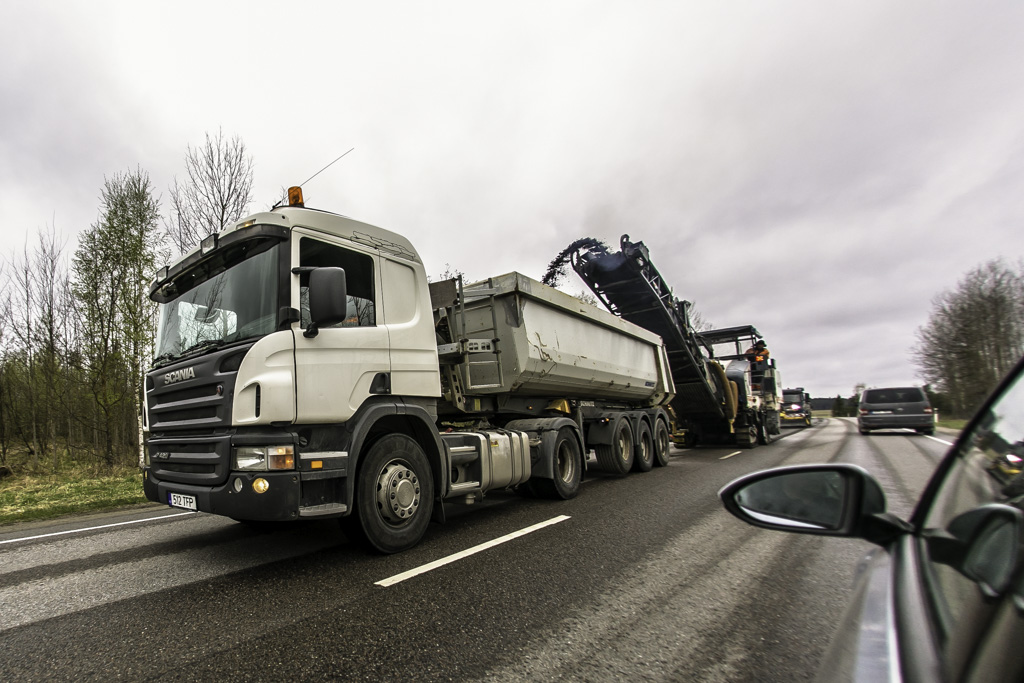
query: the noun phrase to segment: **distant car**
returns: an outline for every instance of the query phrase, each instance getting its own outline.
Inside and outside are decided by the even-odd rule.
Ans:
[[[919,433],[930,435],[935,432],[935,416],[931,405],[924,391],[920,387],[871,388],[862,392],[858,412],[858,426],[861,434],[867,434],[876,429],[906,428],[913,429]]]
[[[803,388],[783,389],[780,417],[781,427],[809,427],[812,423],[812,411],[810,399],[810,395],[804,392]]]
[[[939,465],[908,522],[887,512],[884,493],[877,480],[862,468],[849,464],[807,465],[780,468],[747,475],[725,486],[719,494],[728,511],[751,525],[790,532],[865,539],[878,545],[859,565],[853,596],[817,677],[823,681],[1024,681],[1024,474],[1021,467],[1024,440],[1024,361],[1021,362],[980,410]]]

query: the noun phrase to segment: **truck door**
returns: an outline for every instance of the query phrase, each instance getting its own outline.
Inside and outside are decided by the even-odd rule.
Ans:
[[[369,248],[359,248],[296,228],[293,233],[292,264],[306,267],[339,267],[345,269],[347,284],[348,318],[332,326],[321,326],[316,337],[306,338],[299,330],[295,331],[296,406],[296,423],[343,422],[349,420],[370,394],[385,393],[391,371],[388,332],[379,319],[381,309],[380,258],[376,251]],[[308,274],[293,275],[293,306],[300,310],[302,331],[309,327]]]

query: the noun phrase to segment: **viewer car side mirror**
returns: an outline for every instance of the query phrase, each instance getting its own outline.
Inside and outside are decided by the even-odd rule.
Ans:
[[[1015,507],[1003,504],[991,503],[962,513],[953,519],[944,531],[933,531],[926,536],[929,553],[934,560],[950,566],[977,583],[983,594],[990,598],[1000,597],[1009,589],[1013,574],[1020,564],[1024,553],[1024,513]]]
[[[740,519],[754,526],[778,530],[819,535],[861,538],[885,546],[898,536],[909,531],[910,525],[886,512],[885,496],[878,482],[862,468],[847,464],[784,467],[749,474],[728,484],[718,493],[727,510]]]

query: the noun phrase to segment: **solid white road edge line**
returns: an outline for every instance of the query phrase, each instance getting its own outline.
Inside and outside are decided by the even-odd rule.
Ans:
[[[724,456],[723,456],[719,459],[727,459],[740,454],[743,452],[741,451],[737,451]]]
[[[562,515],[481,544],[460,552],[379,581],[375,585],[387,587],[467,557],[541,529],[570,519],[569,516]]]
[[[925,435],[927,436],[925,437],[946,445],[951,447],[954,443],[932,436]]]
[[[180,516],[197,514],[194,512],[183,512],[174,514],[110,524],[85,528],[69,530],[64,531],[25,537],[4,540],[0,540],[0,545],[18,542],[78,533],[120,526],[140,523],[171,518]]]

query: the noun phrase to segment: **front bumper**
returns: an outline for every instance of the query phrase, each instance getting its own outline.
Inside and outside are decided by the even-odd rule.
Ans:
[[[782,427],[803,427],[810,426],[811,422],[811,418],[809,415],[799,414],[786,414],[784,413],[780,415],[780,423]]]
[[[195,497],[198,511],[227,516],[235,519],[258,521],[288,521],[298,519],[301,496],[300,475],[299,471],[275,472],[232,472],[223,486],[200,486],[160,481],[153,477],[150,468],[143,468],[146,499],[168,505],[171,492]],[[256,493],[252,482],[258,478],[266,480],[269,486],[264,493]],[[236,479],[241,481],[240,491],[235,490]]]

